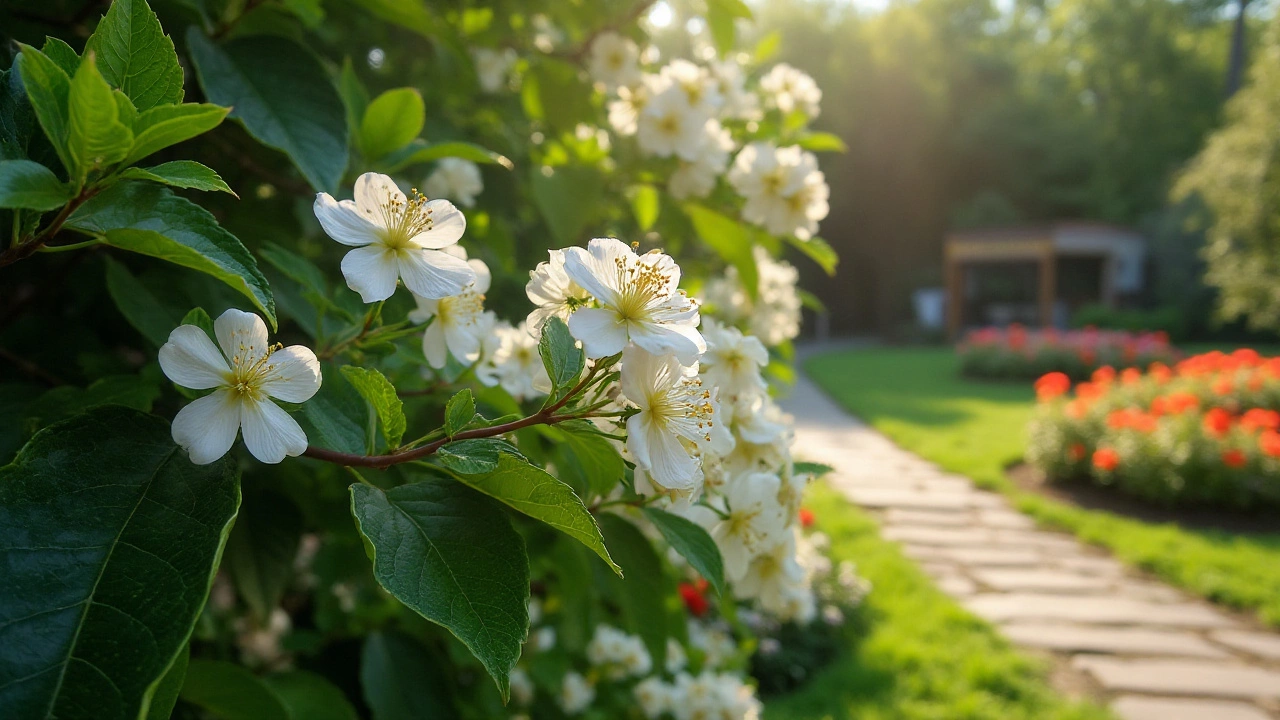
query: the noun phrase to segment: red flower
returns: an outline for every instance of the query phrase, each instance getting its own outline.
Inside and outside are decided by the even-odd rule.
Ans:
[[[1262,432],[1259,437],[1259,448],[1265,454],[1271,457],[1280,458],[1280,432],[1271,429],[1267,429]]]
[[[1163,384],[1167,382],[1172,378],[1173,374],[1172,370],[1166,365],[1160,362],[1156,362],[1151,364],[1148,371],[1150,376],[1155,379],[1158,384]]]
[[[1215,379],[1212,385],[1212,390],[1215,394],[1220,396],[1230,394],[1234,388],[1233,378],[1229,375],[1221,375]]]
[[[710,604],[704,594],[706,587],[706,580],[699,580],[697,585],[687,582],[681,582],[678,589],[682,599],[689,613],[696,617],[702,617],[708,611]]]
[[[1261,429],[1280,430],[1280,412],[1258,408],[1254,408],[1246,411],[1240,419],[1240,427],[1247,432],[1255,432]]]
[[[811,527],[815,521],[815,516],[813,512],[807,508],[801,508],[798,513],[798,517],[802,527],[807,528]]]
[[[1126,368],[1121,374],[1121,382],[1125,385],[1134,385],[1141,381],[1142,377],[1142,372],[1135,368]]]
[[[1120,457],[1118,452],[1111,448],[1100,448],[1093,454],[1092,461],[1094,467],[1107,472],[1111,472],[1117,469],[1120,463]]]
[[[1238,468],[1242,467],[1246,464],[1247,459],[1243,451],[1239,449],[1233,448],[1224,451],[1221,456],[1222,461],[1224,465],[1230,468]]]
[[[1224,409],[1215,407],[1211,409],[1204,415],[1202,423],[1205,432],[1215,437],[1222,437],[1230,430],[1233,419],[1231,413]]]
[[[1086,447],[1081,443],[1073,443],[1068,450],[1068,456],[1071,462],[1079,462],[1085,458],[1086,454]]]
[[[1071,381],[1065,373],[1059,372],[1051,372],[1039,378],[1035,383],[1037,398],[1042,402],[1055,399],[1067,393],[1071,387]]]
[[[1110,384],[1116,377],[1116,369],[1110,366],[1102,366],[1095,370],[1090,379],[1095,383],[1102,385]]]

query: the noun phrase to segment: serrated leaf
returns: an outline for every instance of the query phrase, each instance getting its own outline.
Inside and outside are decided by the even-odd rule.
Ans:
[[[47,36],[43,45],[41,51],[70,77],[75,74],[81,63],[81,57],[69,44],[58,38]]]
[[[79,187],[90,173],[106,169],[125,159],[133,144],[133,132],[121,117],[120,108],[110,86],[99,72],[97,66],[86,58],[72,77],[68,102],[69,114],[67,138],[67,154],[71,161],[68,168]]]
[[[16,65],[8,70],[0,70],[0,160],[32,160],[51,168],[61,167],[54,149],[42,132],[23,83],[21,70]]]
[[[652,228],[658,217],[660,204],[658,190],[651,185],[636,185],[631,188],[629,194],[632,210],[639,229],[646,232]]]
[[[135,329],[155,347],[159,348],[166,342],[171,332],[182,323],[179,315],[172,308],[161,301],[134,277],[125,266],[110,258],[106,258],[106,284],[108,293],[121,313]]]
[[[825,132],[808,133],[796,140],[796,144],[807,150],[815,152],[837,152],[842,153],[847,152],[847,145],[839,136]]]
[[[740,222],[696,204],[689,203],[684,206],[684,210],[691,220],[700,239],[717,253],[723,260],[737,268],[740,279],[746,291],[754,300],[758,295],[758,276],[750,233]]]
[[[231,662],[210,660],[192,660],[188,666],[186,678],[181,693],[183,700],[211,713],[220,720],[294,720],[281,699],[266,683],[246,668]]]
[[[359,135],[361,151],[367,159],[376,160],[393,151],[403,148],[418,136],[424,126],[426,117],[424,100],[415,88],[397,88],[383,92],[368,105],[361,122]]]
[[[389,154],[377,164],[387,172],[396,172],[412,165],[435,161],[447,157],[455,157],[483,164],[498,164],[509,170],[514,167],[513,163],[506,157],[472,143],[455,141],[431,144],[418,138],[400,149]]]
[[[373,408],[379,421],[384,438],[391,449],[398,447],[407,427],[402,401],[398,397],[395,387],[378,370],[347,365],[342,367],[341,372],[348,381]]]
[[[788,239],[791,245],[799,250],[815,262],[830,276],[834,275],[839,262],[839,258],[836,252],[826,241],[819,237],[814,237],[806,241],[792,237]]]
[[[141,112],[161,104],[182,103],[184,77],[172,40],[165,34],[157,17],[144,0],[114,0],[86,44],[86,53],[94,53],[101,74],[111,86],[121,89]]]
[[[132,146],[122,164],[130,165],[158,151],[202,134],[218,126],[231,109],[205,103],[187,103],[179,105],[162,105],[151,108],[139,114],[133,123],[134,138]]]
[[[354,708],[340,689],[322,676],[311,672],[296,670],[264,677],[263,681],[287,709],[290,720],[357,720],[358,716]]]
[[[446,405],[444,430],[447,436],[452,437],[465,428],[471,422],[475,415],[475,400],[472,391],[467,387],[452,396]]]
[[[55,174],[43,165],[27,160],[0,160],[0,208],[18,208],[45,211],[57,209],[66,204],[74,195],[74,190],[66,184],[59,181]]]
[[[509,674],[515,665],[528,634],[529,565],[523,541],[497,503],[457,483],[418,482],[384,491],[362,484],[351,485],[352,509],[360,532],[373,549],[374,575],[380,585],[407,606],[453,633],[489,671],[505,701],[509,695]]]
[[[613,513],[602,513],[599,519],[603,535],[611,552],[626,570],[626,577],[611,579],[616,589],[614,599],[621,605],[627,628],[640,635],[653,658],[664,658],[668,631],[668,620],[665,603],[667,582],[663,573],[662,562],[651,544],[634,524]]]
[[[685,518],[657,508],[648,507],[643,510],[644,515],[659,531],[670,546],[686,559],[689,563],[714,589],[718,596],[724,593],[723,559],[716,544],[706,530],[699,525]]]
[[[0,668],[0,705],[11,718],[91,717],[97,720],[135,720],[185,645],[208,594],[240,498],[237,465],[230,457],[206,466],[195,466],[171,440],[168,422],[139,411],[105,406],[39,432],[0,474],[0,553],[5,571],[0,601],[0,647],[23,651],[6,653]]]
[[[578,541],[598,555],[620,577],[623,571],[612,559],[593,516],[571,487],[543,470],[518,457],[502,453],[499,459],[497,469],[484,475],[467,475],[460,478],[462,482],[530,517],[543,522]]]
[[[272,612],[278,605],[291,576],[303,529],[303,517],[295,504],[288,498],[273,492],[262,491],[251,495],[235,524],[227,545],[224,563],[234,583],[237,593],[245,602],[260,625],[265,626]]]
[[[120,178],[154,182],[173,187],[206,191],[220,191],[239,197],[214,170],[198,162],[189,160],[179,160],[164,163],[148,168],[130,167],[119,174]]]
[[[248,298],[263,312],[272,328],[277,326],[274,303],[270,289],[254,258],[234,235],[222,228],[208,211],[162,187],[139,182],[121,182],[100,193],[81,206],[67,221],[66,227],[105,238],[108,245],[158,258],[211,275],[235,289]]]
[[[477,438],[457,441],[445,444],[437,450],[436,457],[444,466],[456,472],[467,475],[477,475],[487,473],[497,469],[501,455],[505,453],[523,459],[523,455],[509,442],[500,438]]]
[[[64,166],[69,169],[74,166],[67,152],[69,117],[70,76],[45,55],[31,46],[21,45],[22,50],[15,64],[27,93],[30,104],[43,130]]]
[[[585,363],[585,353],[577,344],[563,320],[552,315],[544,325],[539,342],[539,353],[553,388],[548,403],[564,396],[562,391],[572,387],[583,370]]]
[[[248,36],[219,45],[209,40],[197,26],[187,32],[188,42],[202,88],[212,102],[234,108],[231,115],[242,122],[251,135],[264,144],[286,153],[311,185],[318,190],[334,191],[346,166],[348,130],[344,105],[323,67],[309,51],[291,40],[276,36]]]
[[[366,638],[361,652],[360,679],[364,697],[372,712],[374,720],[452,720],[458,717],[453,701],[447,673],[422,644],[407,635],[391,631],[376,631]]]

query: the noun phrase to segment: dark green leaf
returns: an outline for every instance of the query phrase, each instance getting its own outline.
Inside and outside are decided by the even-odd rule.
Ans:
[[[149,168],[130,167],[120,173],[120,178],[150,181],[173,187],[206,191],[221,191],[238,197],[215,171],[196,161],[180,160],[163,163]]]
[[[572,336],[563,320],[553,316],[544,325],[539,343],[539,352],[553,387],[548,403],[564,396],[564,391],[572,387],[583,370],[585,362],[585,354]]]
[[[245,667],[227,661],[193,660],[189,664],[185,681],[181,693],[182,699],[211,713],[220,720],[294,720],[279,696],[263,681]]]
[[[788,238],[791,244],[815,262],[830,276],[834,276],[839,258],[834,250],[826,241],[819,237],[814,237],[806,241],[793,238]]]
[[[133,123],[134,141],[124,161],[126,165],[132,164],[158,151],[207,132],[218,126],[231,109],[209,104],[188,103],[180,105],[161,105],[140,113]]]
[[[271,327],[276,328],[275,306],[270,289],[255,260],[235,236],[223,229],[209,212],[185,199],[175,196],[168,189],[146,183],[123,182],[113,186],[82,205],[68,220],[66,227],[90,234],[105,236],[108,245],[158,258],[211,275],[245,295],[264,313]]]
[[[480,438],[457,441],[445,444],[437,451],[436,456],[444,466],[456,472],[466,475],[477,475],[487,473],[497,469],[501,455],[505,453],[519,458],[523,458],[517,448],[508,441],[498,438]]]
[[[121,405],[145,412],[150,410],[153,402],[159,397],[160,391],[157,381],[137,375],[114,375],[100,378],[84,389],[67,385],[51,389],[30,405],[27,410],[28,417],[37,420],[41,426],[66,418],[90,408],[102,405]]]
[[[438,39],[433,34],[438,31],[434,25],[423,0],[354,0],[356,5],[368,11],[374,16],[413,31],[432,40]]]
[[[357,720],[358,716],[354,708],[340,689],[320,675],[304,671],[292,671],[268,676],[263,680],[287,709],[291,720]]]
[[[398,397],[395,387],[378,370],[347,365],[342,367],[341,371],[348,381],[372,407],[382,428],[383,435],[389,448],[397,448],[407,428],[402,402]]]
[[[70,76],[45,55],[33,47],[22,45],[22,51],[15,64],[27,93],[30,104],[40,124],[64,166],[68,168],[74,167],[67,152],[69,114]]]
[[[544,121],[558,132],[572,132],[579,123],[589,121],[595,112],[591,102],[592,95],[589,83],[583,79],[580,67],[572,63],[544,56],[539,57],[522,79],[521,98],[527,115],[533,120]]]
[[[723,561],[719,550],[711,536],[699,525],[683,517],[655,508],[650,507],[643,510],[645,516],[660,532],[672,548],[686,559],[693,568],[721,595],[724,591]]]
[[[472,391],[468,388],[464,388],[452,397],[446,404],[444,429],[448,437],[452,437],[469,425],[475,415],[475,400]]]
[[[200,307],[196,307],[189,311],[182,319],[180,324],[190,324],[202,328],[212,340],[215,336],[213,320],[204,309]]]
[[[558,446],[567,454],[565,471],[578,475],[580,484],[600,496],[607,496],[623,478],[625,471],[625,462],[610,440],[596,433],[590,421],[575,420],[561,423],[548,429],[558,434],[563,443]]]
[[[834,467],[820,463],[808,462],[795,462],[793,465],[793,472],[799,474],[809,474],[818,477],[834,472]]]
[[[46,37],[45,43],[40,50],[56,64],[70,77],[75,74],[81,63],[80,55],[67,43],[59,38],[51,37]]]
[[[249,133],[264,144],[285,152],[312,186],[318,190],[334,191],[348,162],[346,112],[341,99],[324,69],[310,52],[293,41],[277,36],[248,36],[217,46],[194,25],[188,32],[188,42],[201,85],[212,102],[232,107],[232,116],[243,122]]]
[[[751,236],[740,222],[696,204],[686,204],[684,208],[701,240],[718,254],[728,263],[737,268],[741,282],[750,296],[754,299],[758,294],[758,274],[752,248]]]
[[[664,658],[668,628],[667,612],[665,607],[666,585],[661,561],[650,543],[635,525],[612,513],[601,513],[600,523],[606,543],[626,572],[626,578],[615,580],[618,590],[615,599],[621,604],[627,627],[633,632],[641,636],[653,658]]]
[[[530,181],[535,202],[556,240],[563,244],[576,244],[580,239],[581,233],[598,213],[598,208],[603,198],[604,184],[600,175],[594,168],[572,165],[555,167],[532,167]]]
[[[122,120],[119,106],[110,87],[93,62],[84,61],[71,79],[68,104],[69,114],[67,141],[67,154],[71,161],[68,168],[79,186],[90,173],[111,167],[125,159],[133,144],[133,134],[127,119]]]
[[[168,720],[176,704],[184,682],[190,658],[190,648],[189,643],[184,646],[157,685],[149,706],[143,715],[139,715],[139,720]]]
[[[0,71],[0,160],[14,160],[31,159],[52,168],[58,163],[55,151],[39,128],[39,123],[27,95],[20,70],[16,67]]]
[[[814,294],[805,290],[797,289],[797,293],[800,299],[802,306],[818,313],[826,313],[828,310],[824,303]]]
[[[238,593],[253,613],[259,624],[265,625],[273,611],[278,605],[291,576],[303,529],[303,517],[294,503],[286,497],[267,491],[251,494],[235,525],[227,545],[225,562]]]
[[[44,211],[58,209],[67,203],[75,193],[72,188],[58,180],[54,173],[44,166],[28,160],[0,160],[0,208],[20,208]]]
[[[108,292],[117,307],[133,327],[157,349],[164,344],[172,331],[182,323],[180,317],[174,309],[162,302],[143,285],[121,264],[110,258],[106,258],[106,283]]]
[[[12,650],[0,666],[0,706],[13,718],[90,718],[108,720],[137,718],[186,643],[207,595],[240,498],[237,465],[229,457],[208,466],[194,466],[170,438],[169,423],[137,411],[109,406],[92,411],[39,432],[0,473],[0,553],[5,571],[0,603],[0,646]]]
[[[341,452],[360,454],[366,450],[365,420],[368,416],[367,404],[332,364],[324,364],[322,373],[325,380],[317,394],[302,406],[298,419],[312,444]]]
[[[411,165],[429,162],[448,157],[456,157],[484,164],[498,164],[508,169],[514,168],[512,162],[506,157],[477,145],[466,142],[444,142],[431,144],[419,139],[411,142],[403,148],[391,153],[379,162],[380,167],[388,172],[395,172]]]
[[[108,83],[124,92],[140,112],[157,105],[181,103],[183,98],[183,74],[172,40],[165,34],[157,17],[144,0],[114,0],[86,44],[86,52],[94,52],[99,70]]]
[[[359,138],[361,150],[366,158],[375,160],[404,147],[417,137],[426,122],[425,104],[420,93],[415,88],[397,88],[382,93],[368,106],[361,122]]]
[[[338,89],[346,110],[347,124],[353,133],[359,129],[361,120],[369,104],[370,100],[368,92],[359,79],[354,70],[351,60],[348,56],[344,61],[339,78]]]
[[[654,226],[659,214],[659,195],[657,189],[650,185],[637,185],[632,187],[629,194],[633,213],[640,230],[647,232]]]
[[[500,457],[497,470],[484,475],[466,475],[459,478],[465,483],[528,516],[541,521],[577,540],[597,554],[616,573],[621,575],[622,571],[609,555],[594,518],[572,488],[548,473],[523,459],[503,453]]]
[[[528,634],[529,565],[522,537],[515,532],[499,504],[457,483],[420,482],[383,491],[363,484],[351,485],[352,509],[360,531],[374,549],[374,574],[379,583],[404,604],[453,633],[481,661],[495,681],[505,702],[509,694],[509,674],[515,665]]]
[[[446,671],[431,655],[427,648],[412,638],[396,632],[376,631],[366,638],[361,654],[360,679],[365,699],[373,713],[373,720],[451,720],[458,717],[454,707]]]

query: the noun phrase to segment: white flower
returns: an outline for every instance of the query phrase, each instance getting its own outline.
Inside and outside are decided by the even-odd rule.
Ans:
[[[629,341],[654,354],[674,354],[682,364],[691,366],[706,349],[705,342],[697,329],[699,314],[697,303],[679,290],[680,270],[670,256],[654,250],[639,257],[630,247],[615,239],[592,239],[586,249],[566,248],[564,269],[570,278],[592,295],[601,307],[577,309],[569,319],[569,328],[575,338],[581,341],[587,355],[592,358],[606,357],[622,351]]]
[[[341,244],[356,247],[342,259],[341,268],[348,285],[368,303],[384,300],[393,294],[399,278],[414,294],[429,298],[439,298],[456,294],[476,278],[465,262],[440,250],[454,245],[464,233],[466,224],[463,215],[448,200],[428,200],[415,192],[413,199],[406,198],[390,177],[375,173],[364,173],[355,182],[354,200],[335,201],[328,193],[318,193],[313,209],[326,233]]]
[[[649,673],[652,668],[652,659],[640,637],[631,635],[606,625],[601,624],[596,627],[592,638],[587,647],[587,656],[592,665],[603,670],[610,679],[619,680],[629,676],[641,676]]]
[[[729,154],[734,146],[731,134],[713,119],[706,122],[703,129],[704,136],[697,158],[692,162],[682,161],[679,168],[671,174],[668,183],[668,189],[672,196],[681,200],[694,197],[706,197],[715,188],[716,180],[725,170],[728,164]]]
[[[600,34],[592,43],[587,62],[588,72],[594,80],[609,89],[633,85],[639,82],[642,76],[638,62],[640,53],[637,44],[631,39],[608,30]]]
[[[758,273],[757,302],[753,302],[747,294],[734,267],[727,268],[723,277],[710,280],[704,290],[704,296],[716,315],[732,322],[746,321],[752,332],[768,346],[774,346],[797,336],[800,330],[802,304],[797,290],[798,274],[795,268],[786,262],[773,260],[763,248],[757,246],[754,250]]]
[[[526,293],[530,301],[537,306],[529,315],[526,321],[528,328],[534,337],[540,337],[542,327],[550,316],[556,316],[567,322],[571,314],[577,309],[588,303],[591,297],[589,293],[571,279],[565,270],[565,250],[553,249],[549,251],[550,260],[540,263],[530,274],[530,280],[526,286]]]
[[[531,634],[528,643],[533,650],[537,652],[544,652],[555,648],[557,637],[556,629],[550,625],[539,629]]]
[[[690,107],[687,94],[680,86],[672,85],[650,97],[639,112],[637,123],[637,141],[641,150],[649,154],[661,157],[677,156],[688,161],[695,161],[699,156],[704,136],[703,129],[709,116]]]
[[[545,394],[550,391],[550,381],[538,350],[538,341],[530,333],[526,322],[513,329],[508,325],[496,330],[498,345],[490,360],[498,382],[502,388],[518,400]]]
[[[745,90],[745,75],[742,65],[732,58],[710,62],[708,68],[717,90],[724,100],[720,108],[720,117],[726,119],[754,119],[760,116],[758,96]]]
[[[651,95],[648,78],[652,76],[646,76],[644,81],[633,87],[621,87],[617,88],[618,98],[608,103],[608,120],[611,127],[621,136],[627,136],[634,135],[638,128],[639,116]]]
[[[574,671],[570,671],[565,674],[562,683],[560,702],[561,707],[566,714],[571,715],[579,714],[591,705],[595,698],[595,687],[581,675]]]
[[[462,158],[447,157],[439,160],[434,170],[424,182],[424,188],[428,196],[452,200],[467,208],[474,207],[476,196],[482,192],[484,187],[479,167],[476,163]]]
[[[164,374],[178,385],[197,390],[216,388],[214,392],[187,405],[175,417],[171,428],[174,441],[188,452],[193,463],[200,465],[212,463],[227,453],[242,428],[246,447],[259,461],[276,464],[288,456],[298,456],[306,450],[307,438],[296,421],[269,398],[292,403],[306,402],[321,386],[320,363],[312,350],[302,346],[270,346],[264,321],[255,314],[229,309],[214,322],[217,345],[196,325],[181,325],[173,331],[157,356]]]
[[[766,391],[766,385],[760,371],[769,363],[768,351],[758,338],[744,334],[735,327],[723,325],[712,319],[704,320],[701,329],[707,344],[707,351],[700,360],[700,372],[705,381],[720,390],[720,399],[727,403],[733,402],[740,396],[755,396]]]
[[[755,599],[765,611],[778,615],[785,615],[795,608],[789,602],[795,593],[807,591],[808,586],[805,582],[805,571],[797,561],[794,533],[789,532],[781,533],[774,545],[754,556],[742,577],[735,582],[734,591],[740,599]]]
[[[829,212],[829,191],[814,155],[796,146],[777,148],[765,142],[755,142],[746,146],[738,155],[728,176],[730,182],[746,201],[742,210],[743,218],[764,228],[774,235],[791,235],[808,240],[817,230],[818,224]]]
[[[711,441],[710,432],[715,416],[710,394],[696,377],[689,377],[674,357],[653,355],[635,346],[628,346],[623,355],[620,383],[623,394],[641,410],[627,420],[627,449],[637,466],[648,472],[651,481],[668,490],[689,490],[695,488],[701,477],[697,444]]]
[[[811,119],[819,115],[822,92],[812,77],[786,63],[780,63],[772,68],[760,81],[760,89],[765,96],[766,104],[788,114],[797,109],[801,111]]]
[[[481,89],[487,93],[496,93],[506,88],[510,71],[517,59],[517,55],[514,49],[508,48],[497,50],[486,48],[471,48],[471,54]]]
[[[433,368],[440,369],[446,365],[448,353],[467,365],[479,361],[483,341],[489,335],[496,318],[490,313],[485,313],[483,307],[484,293],[488,291],[491,280],[490,272],[483,262],[475,259],[468,261],[464,260],[473,271],[475,281],[457,294],[438,299],[430,299],[415,295],[417,308],[408,315],[413,323],[422,323],[434,317],[424,334],[422,347],[425,357]],[[465,251],[457,247],[455,251],[465,256]]]
[[[689,111],[704,118],[714,117],[725,100],[719,90],[719,82],[704,68],[684,59],[676,59],[661,69],[660,74],[672,87],[677,88],[683,93],[686,105]]]
[[[526,706],[530,704],[534,698],[535,690],[534,684],[526,672],[518,668],[514,668],[509,675],[509,682],[512,701],[521,706]]]
[[[673,688],[656,676],[647,678],[635,686],[633,694],[645,717],[651,720],[655,720],[665,713],[672,710]]]
[[[674,638],[669,637],[667,640],[664,667],[668,673],[674,674],[684,669],[687,664],[687,656],[682,645]]]
[[[723,497],[715,499],[722,505],[720,514],[705,506],[695,506],[686,513],[687,517],[703,526],[712,536],[721,552],[726,576],[732,582],[737,583],[745,576],[750,560],[758,553],[770,547],[781,538],[786,529],[786,518],[776,500],[781,483],[775,474],[764,472],[754,472],[740,475],[726,484]]]

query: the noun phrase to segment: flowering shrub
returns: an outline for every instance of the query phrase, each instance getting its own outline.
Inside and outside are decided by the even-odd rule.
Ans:
[[[420,2],[163,3],[175,44],[145,0],[115,0],[101,20],[47,18],[63,39],[20,36],[11,68],[0,72],[0,224],[13,238],[0,254],[0,335],[8,368],[0,397],[0,553],[7,559],[0,589],[0,704],[10,717],[165,718],[172,712],[261,717],[614,716],[637,703],[646,715],[754,717],[760,707],[742,673],[750,632],[737,625],[722,661],[676,608],[682,582],[693,583],[705,614],[731,622],[738,609],[782,621],[811,622],[820,612],[797,526],[803,488],[822,468],[791,461],[791,420],[774,403],[764,369],[782,372],[800,324],[796,269],[779,257],[792,247],[832,271],[837,259],[817,234],[829,193],[813,151],[839,149],[839,139],[809,130],[822,94],[801,70],[767,63],[767,37],[755,54],[734,49],[750,10],[735,0],[709,2],[700,35],[659,37],[660,54],[638,21],[648,4],[623,12],[553,3],[457,3],[428,12]],[[0,30],[29,33],[31,15]]]
[[[962,374],[970,377],[997,379],[1033,379],[1049,372],[1061,372],[1076,380],[1083,380],[1099,367],[1144,367],[1153,362],[1173,363],[1178,356],[1163,332],[1135,333],[1090,329],[1061,331],[1055,329],[1033,330],[1015,324],[1005,328],[985,328],[969,332],[957,347]]]
[[[1118,373],[1110,367],[1099,368],[1088,381],[1074,385],[1064,373],[1048,373],[1035,383],[1040,406],[1031,426],[1027,459],[1056,481],[1087,476],[1099,484],[1114,486],[1127,493],[1166,504],[1211,504],[1234,507],[1280,504],[1280,358],[1263,358],[1250,349],[1228,354],[1216,352],[1190,357],[1172,366],[1154,362],[1146,372],[1131,368]]]

